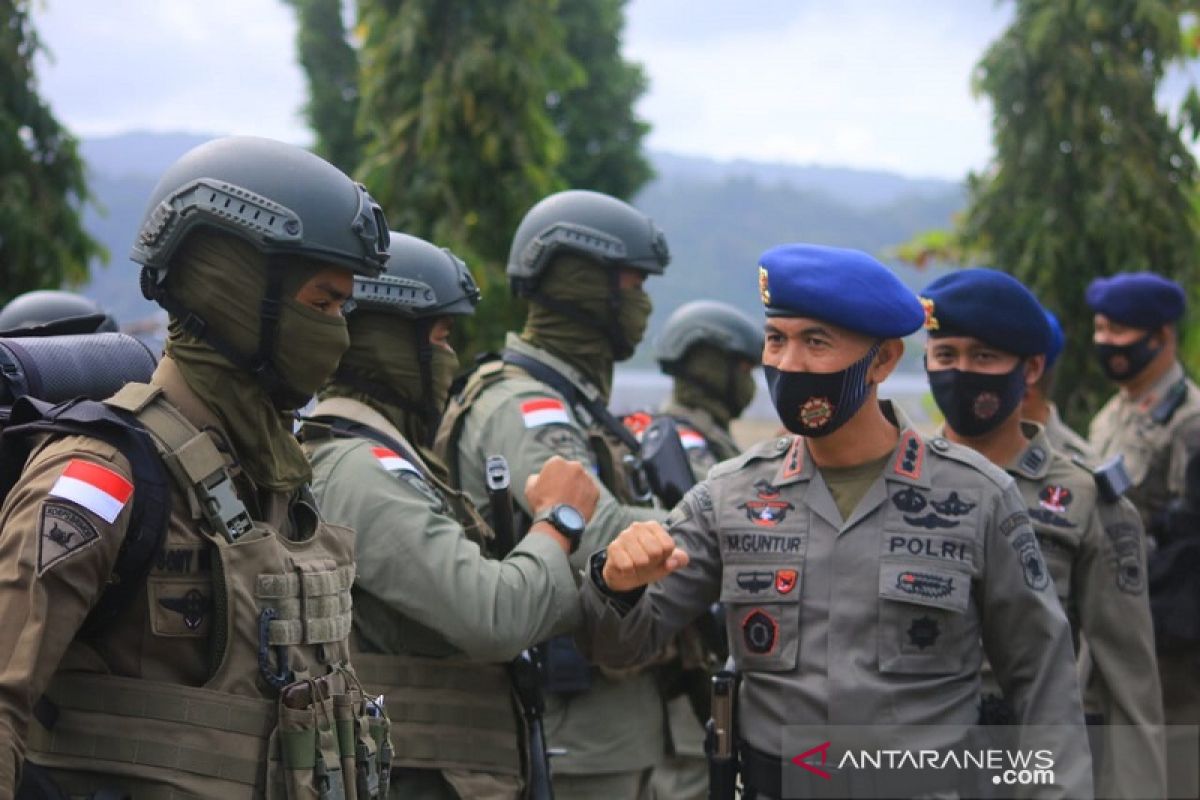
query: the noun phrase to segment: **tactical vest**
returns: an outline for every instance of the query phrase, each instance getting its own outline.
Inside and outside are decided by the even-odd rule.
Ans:
[[[390,734],[396,753],[392,767],[480,771],[493,774],[522,775],[522,718],[507,665],[476,662],[460,658],[438,658],[365,652],[356,637],[352,637],[354,669],[370,693],[384,695],[391,723]],[[479,545],[482,552],[489,553],[495,536],[467,496],[446,484],[402,441],[363,424],[335,417],[319,417],[305,423],[299,434],[307,446],[331,438],[364,438],[389,449],[413,465],[447,504],[448,513],[461,525],[467,538]]]
[[[349,664],[354,548],[353,533],[317,520],[312,536],[303,541],[288,540],[270,525],[249,518],[225,461],[209,434],[197,429],[151,385],[130,383],[105,403],[133,415],[151,435],[185,508],[174,510],[173,519],[186,518],[186,543],[205,542],[211,555],[212,615],[208,639],[213,649],[209,680],[195,688],[158,680],[59,670],[50,682],[27,740],[30,760],[48,771],[67,794],[87,795],[105,788],[138,797],[362,798],[385,797],[391,752],[383,711],[367,698]],[[173,525],[166,537],[179,539],[181,529]],[[146,626],[140,614],[131,623]]]

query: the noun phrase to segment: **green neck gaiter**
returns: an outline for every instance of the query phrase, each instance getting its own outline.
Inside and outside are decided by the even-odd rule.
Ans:
[[[236,366],[201,339],[184,331],[178,319],[170,318],[165,350],[177,363],[188,386],[218,418],[231,440],[242,469],[259,489],[290,492],[311,480],[310,465],[292,434],[291,415],[275,407],[265,389],[244,370]],[[227,234],[204,232],[190,236],[175,259],[167,279],[170,294],[205,321],[209,327],[240,354],[255,354],[259,343],[260,305],[266,286],[266,257],[247,243]],[[321,268],[300,260],[284,277],[276,363],[281,374],[297,391],[313,393],[331,372],[348,343],[344,320],[311,310],[291,298]]]
[[[577,369],[607,397],[611,394],[613,362],[630,357],[632,353],[614,354],[612,344],[604,330],[610,319],[611,268],[574,255],[565,255],[558,258],[549,266],[538,287],[540,293],[576,309],[588,318],[596,321],[596,325],[572,318],[539,304],[536,300],[531,301],[522,339],[559,357]],[[641,289],[619,289],[619,304],[617,324],[630,347],[636,347],[644,335],[652,307],[649,296]]]
[[[436,461],[429,448],[436,424],[427,411],[429,404],[438,414],[444,408],[454,376],[459,366],[457,355],[447,347],[431,345],[430,375],[432,383],[430,397],[425,397],[422,389],[423,381],[418,358],[418,337],[428,338],[429,325],[391,315],[358,311],[348,317],[351,346],[343,357],[337,373],[320,392],[319,398],[346,397],[368,404],[385,416],[419,452],[426,461]]]
[[[753,373],[740,368],[737,359],[717,347],[705,344],[698,344],[689,349],[674,381],[673,398],[679,405],[706,410],[722,428],[728,429],[730,421],[741,413],[753,399],[756,389]]]

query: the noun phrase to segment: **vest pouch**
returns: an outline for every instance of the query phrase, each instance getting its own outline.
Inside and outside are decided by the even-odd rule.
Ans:
[[[278,739],[285,800],[345,800],[346,796],[338,738],[337,722],[333,699],[322,696],[320,685],[314,681],[302,681],[288,687],[280,694]]]
[[[390,739],[390,724],[381,707],[373,702],[367,703],[368,717],[367,731],[376,748],[378,769],[379,798],[385,798],[389,795],[390,777],[394,754]]]

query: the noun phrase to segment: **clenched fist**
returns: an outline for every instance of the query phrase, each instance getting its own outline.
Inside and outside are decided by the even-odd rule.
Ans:
[[[585,467],[578,462],[566,460],[558,456],[553,456],[543,464],[541,471],[529,477],[525,487],[526,500],[534,516],[561,503],[571,506],[580,512],[586,521],[591,521],[600,495],[595,481]]]
[[[674,540],[658,522],[635,522],[619,534],[607,547],[607,559],[603,569],[603,578],[608,587],[615,592],[626,592],[659,580],[674,571],[687,565],[689,561],[686,551],[676,546]]]

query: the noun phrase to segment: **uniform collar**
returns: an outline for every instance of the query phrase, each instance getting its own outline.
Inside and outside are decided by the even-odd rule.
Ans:
[[[914,428],[904,412],[890,400],[880,400],[880,407],[886,418],[899,429],[899,439],[886,464],[882,474],[885,480],[892,481],[927,489],[931,487],[927,465],[928,445]],[[802,436],[781,437],[776,444],[776,450],[786,452],[773,481],[776,486],[811,480],[817,467]]]
[[[1032,421],[1022,420],[1020,424],[1022,433],[1028,441],[1026,447],[1005,468],[1011,475],[1024,477],[1033,480],[1040,480],[1048,474],[1051,464],[1053,449],[1042,425]]]
[[[408,449],[406,455],[417,459],[423,468],[428,468],[421,459],[417,449],[411,445],[400,431],[382,414],[367,404],[353,398],[341,397],[334,397],[320,401],[312,411],[310,418],[329,417],[340,417],[373,429],[399,442]]]
[[[588,399],[596,399],[607,401],[599,388],[585,377],[580,371],[565,361],[545,350],[537,347],[521,338],[517,333],[509,332],[506,337],[505,348],[533,359],[551,368],[567,379],[579,389]]]

